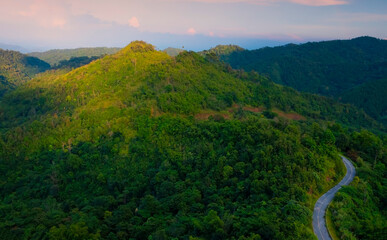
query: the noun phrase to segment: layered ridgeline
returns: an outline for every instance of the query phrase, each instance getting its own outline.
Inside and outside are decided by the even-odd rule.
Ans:
[[[387,41],[369,37],[361,37],[350,40],[342,40],[308,43],[299,45],[291,44],[283,46],[270,48],[269,47],[251,51],[247,50],[243,50],[235,46],[220,46],[206,52],[215,53],[223,60],[229,63],[233,68],[244,69],[248,71],[254,70],[270,77],[274,82],[289,86],[301,91],[316,93],[324,95],[338,97],[345,96],[343,100],[361,107],[375,118],[382,119],[385,115],[385,111],[375,111],[373,104],[377,104],[376,108],[381,108],[386,109],[384,105],[387,101],[386,96],[382,94],[383,88],[377,88],[380,84],[378,81],[387,77]],[[376,90],[376,92],[367,92],[367,96],[363,93],[364,98],[372,98],[376,101],[371,101],[367,104],[359,104],[357,92],[353,88],[366,83],[368,88]]]
[[[36,57],[43,60],[47,62],[53,66],[55,65],[59,65],[61,61],[66,61],[71,59],[72,58],[87,57],[91,58],[92,57],[100,57],[104,55],[108,55],[117,53],[120,49],[121,48],[119,48],[95,47],[97,48],[87,48],[65,49],[57,49],[51,50],[44,52],[36,52],[28,53],[28,55]]]
[[[5,50],[0,49],[0,97],[7,91],[16,87],[28,81],[38,73],[45,71],[50,68],[49,64],[34,57],[30,57],[15,51],[11,51]]]
[[[134,42],[114,55],[106,56],[87,65],[62,75],[45,73],[5,96],[0,105],[0,235],[8,239],[167,239],[176,238],[211,239],[315,239],[311,227],[312,207],[317,196],[337,182],[344,173],[336,145],[347,144],[348,132],[337,125],[326,121],[339,122],[357,127],[379,127],[376,123],[363,112],[348,105],[339,104],[330,99],[313,95],[299,93],[289,88],[277,85],[255,73],[237,71],[192,52],[184,52],[173,58],[142,42]]]

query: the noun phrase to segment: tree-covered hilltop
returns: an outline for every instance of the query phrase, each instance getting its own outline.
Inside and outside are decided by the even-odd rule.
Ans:
[[[347,91],[357,86],[365,83],[369,86],[375,85],[371,88],[376,88],[378,80],[383,79],[387,76],[387,41],[369,37],[361,37],[350,40],[340,40],[308,43],[299,45],[293,44],[272,48],[268,47],[256,50],[234,51],[230,53],[219,53],[220,58],[230,64],[233,68],[242,69],[249,71],[253,70],[270,77],[274,82],[289,86],[301,91],[316,93],[329,96],[340,97]],[[372,103],[365,105],[356,105],[362,107],[367,113],[369,108],[373,108]],[[357,104],[356,95],[346,101]],[[378,88],[375,94],[380,96],[383,89]],[[374,92],[363,96],[367,98],[373,98]],[[382,98],[379,104],[386,102],[386,98]],[[377,118],[381,118],[384,116],[378,115],[373,116]],[[372,109],[368,112],[372,114],[376,112]]]
[[[137,41],[113,55],[107,56],[72,71],[60,70],[44,73],[12,92],[5,95],[0,103],[0,236],[9,239],[315,239],[311,226],[313,205],[318,196],[337,182],[344,174],[344,167],[338,155],[342,141],[346,142],[349,132],[338,132],[337,121],[354,128],[365,127],[376,128],[381,127],[363,112],[349,105],[340,104],[329,98],[303,93],[278,85],[255,73],[234,70],[211,58],[205,58],[193,52],[180,53],[177,57],[171,57],[148,44]]]
[[[51,50],[44,52],[36,52],[28,53],[28,55],[36,57],[45,61],[54,66],[60,64],[60,62],[66,60],[70,60],[71,58],[84,57],[99,57],[104,55],[108,55],[117,53],[121,48],[120,48],[95,47],[97,48],[87,48],[65,49],[57,49]]]
[[[235,52],[242,52],[246,50],[244,49],[239,46],[229,44],[231,45],[218,45],[208,50],[205,50],[198,53],[203,56],[207,55],[212,56],[216,56],[221,57],[222,60],[226,62],[230,61],[229,60],[228,57],[232,55]]]
[[[0,98],[7,90],[13,89],[17,86],[26,82],[36,75],[38,73],[45,71],[50,68],[49,64],[37,58],[28,56],[15,51],[11,51],[5,50],[0,49]]]

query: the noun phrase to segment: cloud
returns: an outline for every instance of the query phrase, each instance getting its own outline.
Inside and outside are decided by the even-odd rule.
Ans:
[[[135,28],[138,28],[140,25],[138,20],[134,15],[129,21],[129,25]]]
[[[197,33],[195,29],[191,27],[191,28],[188,29],[187,32],[189,35],[195,35]]]
[[[57,19],[53,19],[51,25],[54,27],[64,27],[66,25],[67,21],[65,19],[55,18]]]
[[[341,5],[348,4],[348,1],[344,0],[290,0],[290,2],[303,5],[312,6],[326,6],[337,5]]]

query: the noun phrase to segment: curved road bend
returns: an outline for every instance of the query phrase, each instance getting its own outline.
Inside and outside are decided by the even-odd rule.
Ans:
[[[353,179],[356,173],[355,169],[351,162],[347,159],[345,157],[341,156],[347,170],[345,177],[341,180],[339,184],[332,188],[322,196],[318,200],[315,205],[313,215],[313,228],[315,234],[319,240],[331,240],[331,238],[326,227],[325,217],[325,213],[328,205],[329,205],[337,191],[344,185],[348,185]]]

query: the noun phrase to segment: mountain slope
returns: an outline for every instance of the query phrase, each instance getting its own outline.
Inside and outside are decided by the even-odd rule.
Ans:
[[[344,122],[356,126],[376,126],[374,121],[362,112],[348,105],[340,104],[330,99],[309,94],[302,94],[289,88],[280,86],[257,74],[237,71],[192,52],[184,52],[173,58],[143,42],[134,42],[114,55],[106,56],[80,68],[61,74],[44,73],[12,92],[5,95],[0,106],[0,235],[7,239],[75,239],[156,239],[184,238],[199,239],[314,239],[311,227],[311,210],[318,195],[331,186],[343,175],[343,168],[335,145],[336,139],[326,120]],[[300,122],[277,117],[273,113],[303,115]]]
[[[341,101],[354,104],[354,105],[364,109],[372,116],[382,122],[387,123],[387,78],[378,80],[369,81],[361,85],[355,87],[344,92],[341,96]]]
[[[251,51],[237,51],[229,53],[219,53],[221,59],[225,61],[235,68],[241,68],[249,71],[254,70],[262,74],[267,75],[274,81],[281,84],[289,86],[301,91],[316,93],[329,96],[340,97],[348,90],[365,83],[372,84],[372,82],[385,78],[387,75],[387,41],[368,37],[362,37],[349,40],[341,40],[321,42],[309,43],[299,45],[291,44],[285,46],[270,48],[269,47]],[[349,99],[347,94],[346,101],[356,103],[356,97]],[[363,107],[366,112],[368,107],[373,108],[370,104],[366,106],[363,104],[358,106]],[[374,114],[376,111],[370,110],[369,114]],[[376,92],[376,96],[383,93]],[[372,98],[372,94],[365,96]],[[372,115],[378,118],[383,116]],[[385,97],[382,101],[386,101]]]
[[[233,55],[229,60],[231,66],[248,70],[254,70],[262,73],[269,74],[273,81],[286,85],[291,86],[299,90],[335,96],[352,87],[370,80],[379,80],[387,74],[386,70],[387,62],[386,58],[387,52],[387,41],[368,37],[362,37],[351,40],[343,40],[309,43],[299,45],[291,44],[279,47],[270,48],[266,48],[250,51],[237,51],[232,53]]]
[[[48,70],[51,66],[49,64],[34,57],[30,57],[15,51],[9,51],[0,49],[0,96],[9,90],[28,81],[38,73]]]
[[[109,108],[115,111],[133,111],[141,107],[152,108],[155,115],[167,112],[179,114],[192,115],[200,114],[203,109],[215,111],[227,111],[234,103],[243,106],[262,107],[273,111],[277,109],[289,113],[294,112],[310,119],[336,121],[355,127],[378,127],[375,121],[362,112],[348,105],[339,104],[330,99],[313,95],[299,93],[291,89],[277,85],[254,73],[246,73],[229,69],[219,64],[210,62],[194,53],[184,53],[175,58],[171,58],[167,54],[153,50],[148,46],[134,43],[115,55],[109,56],[54,79],[47,78],[43,75],[14,93],[4,98],[3,102],[0,127],[16,125],[26,121],[32,121],[46,115],[67,113],[79,117],[85,115],[98,118],[98,111],[104,111]],[[139,48],[134,50],[130,48]]]
[[[51,50],[44,52],[36,52],[28,53],[28,55],[36,57],[45,61],[52,65],[58,65],[61,61],[66,60],[70,60],[71,58],[82,57],[99,57],[108,54],[113,54],[119,51],[121,49],[119,48],[95,47],[97,48],[88,48],[66,49],[59,49]]]

